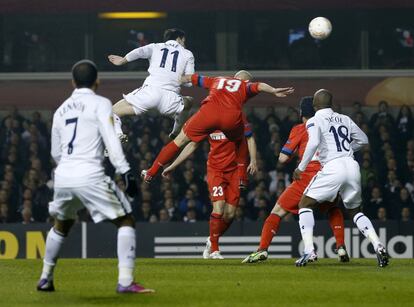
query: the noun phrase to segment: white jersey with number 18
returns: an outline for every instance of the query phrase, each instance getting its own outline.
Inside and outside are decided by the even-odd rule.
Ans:
[[[312,118],[307,121],[306,126],[309,136],[309,140],[302,160],[298,167],[302,171],[305,169],[307,164],[314,154],[313,149],[317,147],[321,164],[324,165],[332,160],[343,157],[353,157],[354,152],[360,149],[363,145],[368,144],[368,139],[365,133],[353,122],[351,118],[345,115],[334,112],[331,108],[323,108],[325,109],[318,110]]]
[[[169,90],[179,93],[181,84],[180,80],[183,75],[194,74],[194,57],[191,51],[186,49],[175,40],[170,40],[164,43],[150,44],[133,50],[125,56],[126,60],[129,62],[139,59],[148,59],[150,64],[148,69],[149,75],[145,80],[144,85],[149,85],[159,87],[163,89]]]

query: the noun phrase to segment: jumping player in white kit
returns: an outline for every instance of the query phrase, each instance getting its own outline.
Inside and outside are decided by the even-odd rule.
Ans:
[[[131,214],[131,206],[125,195],[116,185],[112,179],[105,175],[102,163],[104,159],[103,151],[105,145],[109,153],[109,159],[126,185],[126,193],[133,197],[137,192],[136,182],[130,171],[130,167],[125,157],[119,140],[115,132],[113,124],[112,104],[109,100],[94,93],[98,85],[97,72],[95,64],[87,59],[75,64],[72,70],[74,90],[72,94],[56,111],[53,118],[51,149],[51,154],[57,165],[55,172],[53,201],[49,205],[49,214],[55,218],[54,225],[47,236],[44,260],[42,273],[37,287],[38,291],[54,291],[53,274],[61,247],[75,221],[79,209],[86,207],[95,223],[105,220],[111,220],[118,228],[118,237],[117,246],[119,274],[118,285],[116,291],[120,293],[144,293],[155,292],[134,282],[133,273],[135,264],[136,246],[135,222]]]
[[[348,116],[334,112],[332,108],[332,95],[328,90],[320,89],[314,95],[313,104],[316,114],[306,123],[309,139],[302,160],[295,171],[293,176],[295,180],[300,179],[301,174],[306,168],[316,151],[319,150],[319,157],[322,168],[309,183],[299,204],[299,223],[304,245],[304,255],[296,261],[296,266],[304,266],[309,262],[314,252],[313,237],[314,219],[312,207],[325,201],[332,202],[339,193],[348,212],[361,233],[371,242],[377,255],[378,265],[382,267],[388,266],[389,258],[384,245],[380,241],[370,220],[361,211],[361,180],[359,164],[354,160],[354,152],[360,150],[363,146],[368,144],[368,139],[366,135]]]
[[[151,109],[156,109],[162,114],[174,118],[174,126],[169,138],[173,139],[180,132],[181,128],[189,116],[189,112],[192,106],[192,97],[182,97],[180,93],[181,79],[182,75],[194,74],[194,57],[191,51],[185,49],[185,32],[179,29],[173,28],[165,31],[164,36],[164,43],[153,43],[133,50],[124,56],[112,55],[108,56],[109,61],[115,65],[120,66],[139,59],[148,59],[149,63],[148,71],[150,75],[146,79],[141,87],[126,95],[113,106],[114,117],[115,121],[115,128],[118,135],[123,135],[121,128],[122,124],[120,117],[131,115],[139,115],[147,112]],[[191,82],[183,85],[186,86],[191,86]]]

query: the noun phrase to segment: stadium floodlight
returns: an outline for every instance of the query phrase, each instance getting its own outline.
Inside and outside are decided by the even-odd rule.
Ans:
[[[109,12],[99,13],[98,17],[102,19],[155,19],[164,18],[168,17],[166,12],[153,12],[149,11],[147,12]]]

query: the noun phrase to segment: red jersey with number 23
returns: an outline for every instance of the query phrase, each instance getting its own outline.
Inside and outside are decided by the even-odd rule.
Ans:
[[[233,170],[237,168],[236,155],[236,147],[235,143],[227,139],[223,132],[217,130],[212,133],[208,137],[210,148],[207,164],[209,168],[219,171],[225,172]],[[247,121],[246,117],[243,113],[244,135],[246,137],[251,137],[253,134],[251,126]]]

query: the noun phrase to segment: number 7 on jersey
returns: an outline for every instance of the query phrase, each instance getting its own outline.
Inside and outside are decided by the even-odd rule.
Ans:
[[[73,153],[73,143],[76,137],[76,133],[77,129],[78,118],[77,117],[75,118],[66,119],[65,123],[66,125],[66,126],[70,124],[75,124],[72,138],[68,144],[68,153],[69,155]]]

